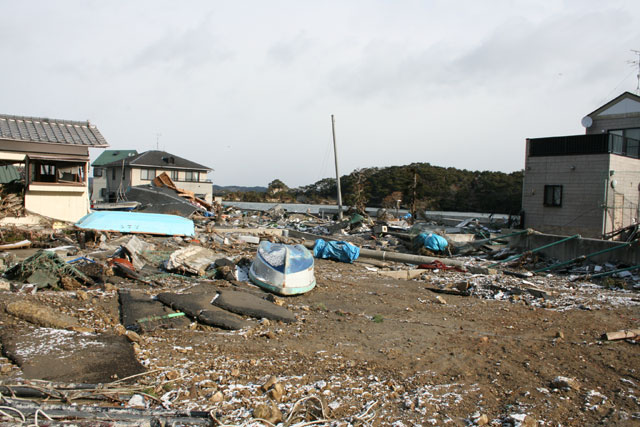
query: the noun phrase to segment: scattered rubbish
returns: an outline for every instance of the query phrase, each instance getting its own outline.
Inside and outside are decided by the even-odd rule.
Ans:
[[[171,215],[132,212],[106,211],[98,211],[89,214],[80,219],[75,225],[81,229],[86,229],[126,233],[142,233],[162,235],[183,236],[194,236],[194,226],[193,221],[179,216]]]
[[[314,288],[316,284],[314,273],[314,259],[310,252],[302,245],[290,245],[274,243],[264,241],[259,244],[256,256],[249,271],[249,277],[253,283],[263,288],[280,295],[293,295],[305,293]]]
[[[27,248],[31,246],[31,241],[27,240],[21,240],[23,241],[13,243],[0,245],[0,250],[7,250],[16,249]]]
[[[341,262],[350,263],[357,259],[360,254],[360,248],[348,242],[342,241],[326,241],[322,239],[317,239],[313,247],[314,253],[313,252],[315,258],[330,259]]]
[[[383,276],[392,278],[397,279],[411,280],[419,277],[430,271],[426,269],[414,269],[412,270],[408,270],[386,271],[378,271],[378,275],[379,274]]]
[[[551,387],[555,389],[570,390],[568,389],[578,390],[581,388],[580,385],[576,379],[563,376],[556,376],[551,382]]]
[[[256,236],[244,235],[240,235],[239,237],[238,235],[238,240],[245,242],[245,243],[258,244],[260,243],[260,238]]]
[[[467,272],[458,266],[452,265],[445,265],[442,261],[438,260],[434,260],[433,262],[421,264],[416,268],[420,269],[441,270],[453,270],[461,272]]]
[[[640,336],[640,329],[633,329],[629,330],[623,330],[612,332],[608,332],[603,335],[603,339],[610,340],[608,341],[617,340],[635,338]]]
[[[177,271],[191,274],[199,276],[204,276],[207,270],[217,258],[222,258],[223,256],[216,253],[210,249],[205,248],[201,246],[191,245],[173,252],[165,264],[165,268],[169,271]]]
[[[555,246],[580,237],[581,236],[577,234],[572,236],[565,238],[559,240],[528,251],[521,254],[515,255],[507,258],[497,263],[490,265],[489,268],[495,267],[501,263],[507,263],[518,259],[526,255],[535,253],[541,251],[550,247]]]
[[[71,265],[66,263],[55,253],[43,250],[40,250],[33,255],[29,257],[5,271],[4,277],[16,281],[21,281],[31,283],[35,285],[39,288],[52,287],[60,287],[62,284],[62,279],[66,277],[83,283],[92,286],[95,284],[93,280]]]

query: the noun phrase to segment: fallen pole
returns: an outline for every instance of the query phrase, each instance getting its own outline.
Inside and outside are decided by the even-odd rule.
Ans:
[[[372,250],[370,249],[360,248],[360,257],[368,258],[385,261],[406,263],[419,265],[420,264],[428,264],[437,261],[441,262],[446,265],[455,266],[464,268],[464,261],[450,259],[425,256],[393,252]],[[304,246],[312,250],[316,242],[312,241],[305,241]]]
[[[536,273],[550,270],[575,263],[575,262],[582,261],[589,258],[605,253],[613,251],[630,246],[633,242],[629,242],[613,247],[609,248],[589,254],[580,256],[575,258],[568,261],[557,263],[553,265],[540,269],[533,271]]]
[[[580,238],[580,234],[577,234],[560,240],[525,252],[517,255],[515,255],[490,265],[488,268],[492,268],[504,263],[516,260],[528,254],[532,254],[553,246],[557,245],[576,238]]]

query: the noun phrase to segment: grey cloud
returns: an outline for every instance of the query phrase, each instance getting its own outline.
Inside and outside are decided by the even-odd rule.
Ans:
[[[267,53],[268,59],[279,64],[288,65],[292,63],[311,49],[312,41],[303,31],[291,39],[287,40],[282,40],[271,46]]]
[[[129,65],[134,68],[162,65],[182,71],[186,69],[195,68],[211,63],[219,63],[233,58],[232,52],[223,46],[218,39],[210,30],[210,19],[205,19],[197,26],[180,32],[170,31],[166,32],[163,36],[141,50],[132,60]]]
[[[362,49],[360,55],[352,61],[341,64],[332,70],[328,78],[332,83],[333,90],[343,97],[362,99],[378,97],[429,97],[448,96],[450,90],[465,91],[481,88],[508,94],[520,85],[538,84],[546,79],[555,78],[560,74],[571,76],[574,84],[582,84],[587,80],[604,76],[610,69],[604,64],[615,61],[615,53],[598,49],[600,45],[609,46],[633,28],[637,37],[638,31],[632,25],[632,20],[621,11],[611,10],[606,12],[569,15],[559,15],[537,24],[521,17],[510,18],[486,37],[471,47],[461,50],[453,48],[443,39],[423,49],[391,43],[381,40]]]

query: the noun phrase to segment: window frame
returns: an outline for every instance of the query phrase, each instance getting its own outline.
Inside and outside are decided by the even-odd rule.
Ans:
[[[142,180],[149,181],[154,180],[157,175],[156,169],[154,168],[143,168],[141,169],[140,178]]]
[[[543,202],[544,207],[562,207],[563,191],[563,185],[554,184],[554,185],[544,185]],[[560,194],[556,194],[557,191]]]
[[[73,161],[53,159],[30,159],[29,164],[29,184],[47,184],[70,185],[76,185],[83,186],[87,184],[87,178],[85,175],[85,162],[79,161]]]
[[[185,171],[185,182],[199,182],[199,172],[197,171]]]

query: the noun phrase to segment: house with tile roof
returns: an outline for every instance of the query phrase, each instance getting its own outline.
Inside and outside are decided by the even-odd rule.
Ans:
[[[208,203],[212,203],[212,183],[207,176],[213,169],[164,151],[151,150],[102,165],[106,172],[108,201],[115,202],[121,199],[128,188],[133,186],[150,185],[154,178],[164,171],[179,188],[193,192],[195,196],[204,200]]]
[[[584,237],[611,238],[622,229],[638,223],[640,216],[640,96],[625,92],[586,115],[582,120],[582,124],[586,129],[585,134],[527,139],[522,204],[524,216],[524,226],[545,232],[563,234],[580,234]]]
[[[87,121],[76,121],[7,115],[0,114],[0,165],[14,165],[24,168],[24,204],[27,211],[60,220],[75,222],[90,211],[88,186],[89,148],[106,148],[108,144],[96,126]]]
[[[90,188],[90,199],[93,201],[104,202],[108,201],[107,184],[107,170],[104,166],[110,163],[116,162],[128,157],[134,156],[139,153],[135,150],[104,150],[91,165],[93,170],[92,182]]]

